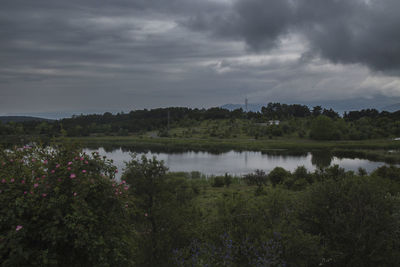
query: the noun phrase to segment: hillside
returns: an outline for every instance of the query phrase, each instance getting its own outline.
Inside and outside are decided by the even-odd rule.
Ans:
[[[53,121],[53,120],[36,117],[24,116],[0,116],[0,122],[4,123],[13,122],[19,122],[36,121]]]

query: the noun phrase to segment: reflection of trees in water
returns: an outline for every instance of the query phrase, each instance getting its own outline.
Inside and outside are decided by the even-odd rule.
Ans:
[[[245,157],[247,156],[247,152],[251,152],[251,150],[240,150],[220,148],[212,148],[196,149],[185,147],[177,147],[154,145],[142,145],[138,144],[132,145],[105,144],[104,144],[92,144],[85,146],[89,149],[95,149],[103,148],[107,152],[112,152],[120,149],[124,152],[149,153],[157,153],[178,154],[190,152],[205,152],[214,155],[218,155],[232,151],[240,153],[246,153]],[[262,155],[266,155],[272,158],[277,157],[281,157],[284,159],[295,157],[307,157],[309,152],[300,150],[264,150],[260,152]]]
[[[294,157],[307,157],[308,153],[307,151],[297,150],[265,150],[261,152],[262,155],[266,155],[272,158],[278,156],[284,158],[282,159],[286,159]]]
[[[312,157],[311,158],[311,163],[321,169],[328,167],[332,164],[331,163],[333,157],[330,151],[314,151],[312,152],[311,153]]]
[[[199,149],[195,149],[184,147],[173,147],[166,145],[129,145],[107,144],[91,144],[86,146],[86,148],[91,149],[98,150],[96,149],[103,148],[107,152],[112,152],[120,149],[124,152],[149,153],[147,152],[156,153],[179,154],[189,152],[206,152],[210,154],[213,154],[217,155],[231,151],[233,149],[209,148]]]

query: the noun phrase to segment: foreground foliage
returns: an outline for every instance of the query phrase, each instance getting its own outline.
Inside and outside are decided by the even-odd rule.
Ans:
[[[400,260],[400,169],[393,166],[384,166],[369,174],[361,168],[357,173],[345,171],[337,166],[319,168],[312,173],[300,166],[293,173],[278,167],[268,173],[258,170],[242,179],[228,175],[206,179],[198,173],[169,173],[164,163],[155,158],[133,157],[127,165],[120,181],[113,179],[116,169],[110,162],[96,154],[88,155],[74,148],[56,147],[49,149],[25,147],[21,149],[1,150],[0,159],[0,255],[2,266],[358,266],[396,266]]]
[[[129,221],[129,201],[123,185],[113,181],[115,167],[108,161],[96,154],[88,155],[78,150],[62,148],[44,149],[36,147],[27,147],[5,151],[0,154],[0,178],[1,182],[0,197],[0,256],[3,266],[42,266],[47,265],[70,266],[112,266],[133,265],[133,259],[129,256],[134,248],[134,233]]]

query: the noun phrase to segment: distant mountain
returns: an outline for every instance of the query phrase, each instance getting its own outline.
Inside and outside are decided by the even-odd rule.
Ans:
[[[323,108],[329,109],[331,108],[340,114],[350,111],[366,109],[376,109],[380,111],[386,110],[387,111],[392,112],[400,110],[400,98],[397,97],[376,96],[372,98],[357,98],[338,100],[302,101],[267,101],[264,103],[248,103],[248,110],[256,112],[261,110],[262,107],[267,105],[270,102],[279,102],[283,104],[299,104],[308,106],[311,110],[315,106],[320,106]],[[225,108],[229,110],[233,110],[239,108],[245,109],[245,104],[227,104],[220,107]]]
[[[384,108],[381,108],[382,111],[395,112],[400,110],[400,103],[396,103],[396,104],[391,105],[383,107]]]
[[[35,121],[53,121],[53,120],[36,117],[26,116],[0,116],[0,122],[4,123],[13,122],[18,122]]]

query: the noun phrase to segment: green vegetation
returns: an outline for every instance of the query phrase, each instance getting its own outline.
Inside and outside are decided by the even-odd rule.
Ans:
[[[272,139],[281,138],[290,139],[299,138],[303,140],[363,140],[393,138],[400,135],[400,111],[392,113],[370,109],[345,113],[341,118],[336,111],[324,109],[318,106],[311,110],[305,105],[289,105],[277,103],[269,103],[259,112],[245,112],[241,109],[231,111],[219,108],[201,109],[177,108],[163,108],[148,110],[138,110],[127,113],[119,113],[115,115],[107,112],[102,115],[82,115],[56,121],[37,121],[11,122],[4,124],[0,124],[0,136],[14,136],[31,135],[52,137],[63,136],[73,137],[88,136],[143,136],[206,139],[210,138],[229,139]]]
[[[357,173],[345,171],[337,166],[329,167],[332,156],[362,158],[400,164],[400,142],[392,139],[400,135],[400,112],[393,113],[364,110],[346,113],[341,118],[335,111],[314,107],[311,111],[307,106],[271,103],[257,113],[240,110],[175,108],[133,111],[129,113],[78,116],[58,121],[31,121],[0,124],[1,141],[10,149],[2,149],[0,155],[0,258],[3,266],[276,266],[396,266],[400,260],[400,169],[394,166],[377,168],[371,175],[361,168]],[[226,175],[208,178],[197,172],[187,173],[170,173],[164,163],[154,159],[133,157],[127,165],[120,182],[114,179],[115,169],[111,162],[95,154],[89,155],[69,145],[69,141],[77,142],[86,147],[103,147],[111,149],[123,146],[135,150],[171,151],[202,150],[221,152],[232,150],[250,150],[268,153],[312,153],[312,163],[319,168],[310,174],[305,167],[298,167],[293,173],[278,167],[268,173],[258,170],[243,177]],[[13,144],[26,144],[34,139],[43,141],[46,146],[53,139],[52,149],[37,147],[13,148]]]
[[[97,154],[88,155],[76,149],[63,147],[50,149],[25,147],[20,149],[6,150],[0,150],[0,258],[3,266],[126,266],[133,265],[135,260],[130,254],[136,245],[136,233],[130,219],[131,213],[135,212],[134,207],[129,206],[132,201],[128,197],[123,185],[117,183],[112,179],[116,168],[109,161],[102,158]]]
[[[18,148],[0,151],[0,256],[3,266],[237,266],[396,266],[400,260],[400,168],[389,166],[379,168],[370,174],[361,169],[356,173],[335,166],[310,172],[301,166],[292,172],[277,167],[269,173],[257,171],[242,178],[226,175],[207,179],[198,172],[186,173],[169,173],[164,163],[154,159],[132,157],[120,181],[114,181],[115,168],[109,161],[100,157],[95,153],[88,155],[73,147],[55,146],[51,149],[33,147]]]
[[[200,109],[178,108],[163,108],[148,110],[137,110],[126,113],[95,115],[82,115],[56,121],[33,121],[0,123],[0,139],[3,144],[25,144],[35,140],[46,142],[55,138],[62,142],[67,137],[86,146],[93,146],[115,147],[119,146],[133,147],[137,150],[144,149],[176,151],[197,150],[205,150],[213,152],[222,152],[230,150],[255,150],[265,152],[276,149],[286,149],[294,151],[326,150],[335,155],[352,155],[364,158],[392,163],[400,163],[400,155],[396,152],[389,154],[384,150],[398,150],[400,146],[400,141],[394,141],[396,137],[400,136],[400,111],[392,113],[369,109],[358,111],[352,111],[341,116],[331,109],[327,110],[317,106],[311,109],[303,105],[289,105],[277,103],[269,103],[259,112],[245,112],[241,109],[230,111],[220,108]]]

